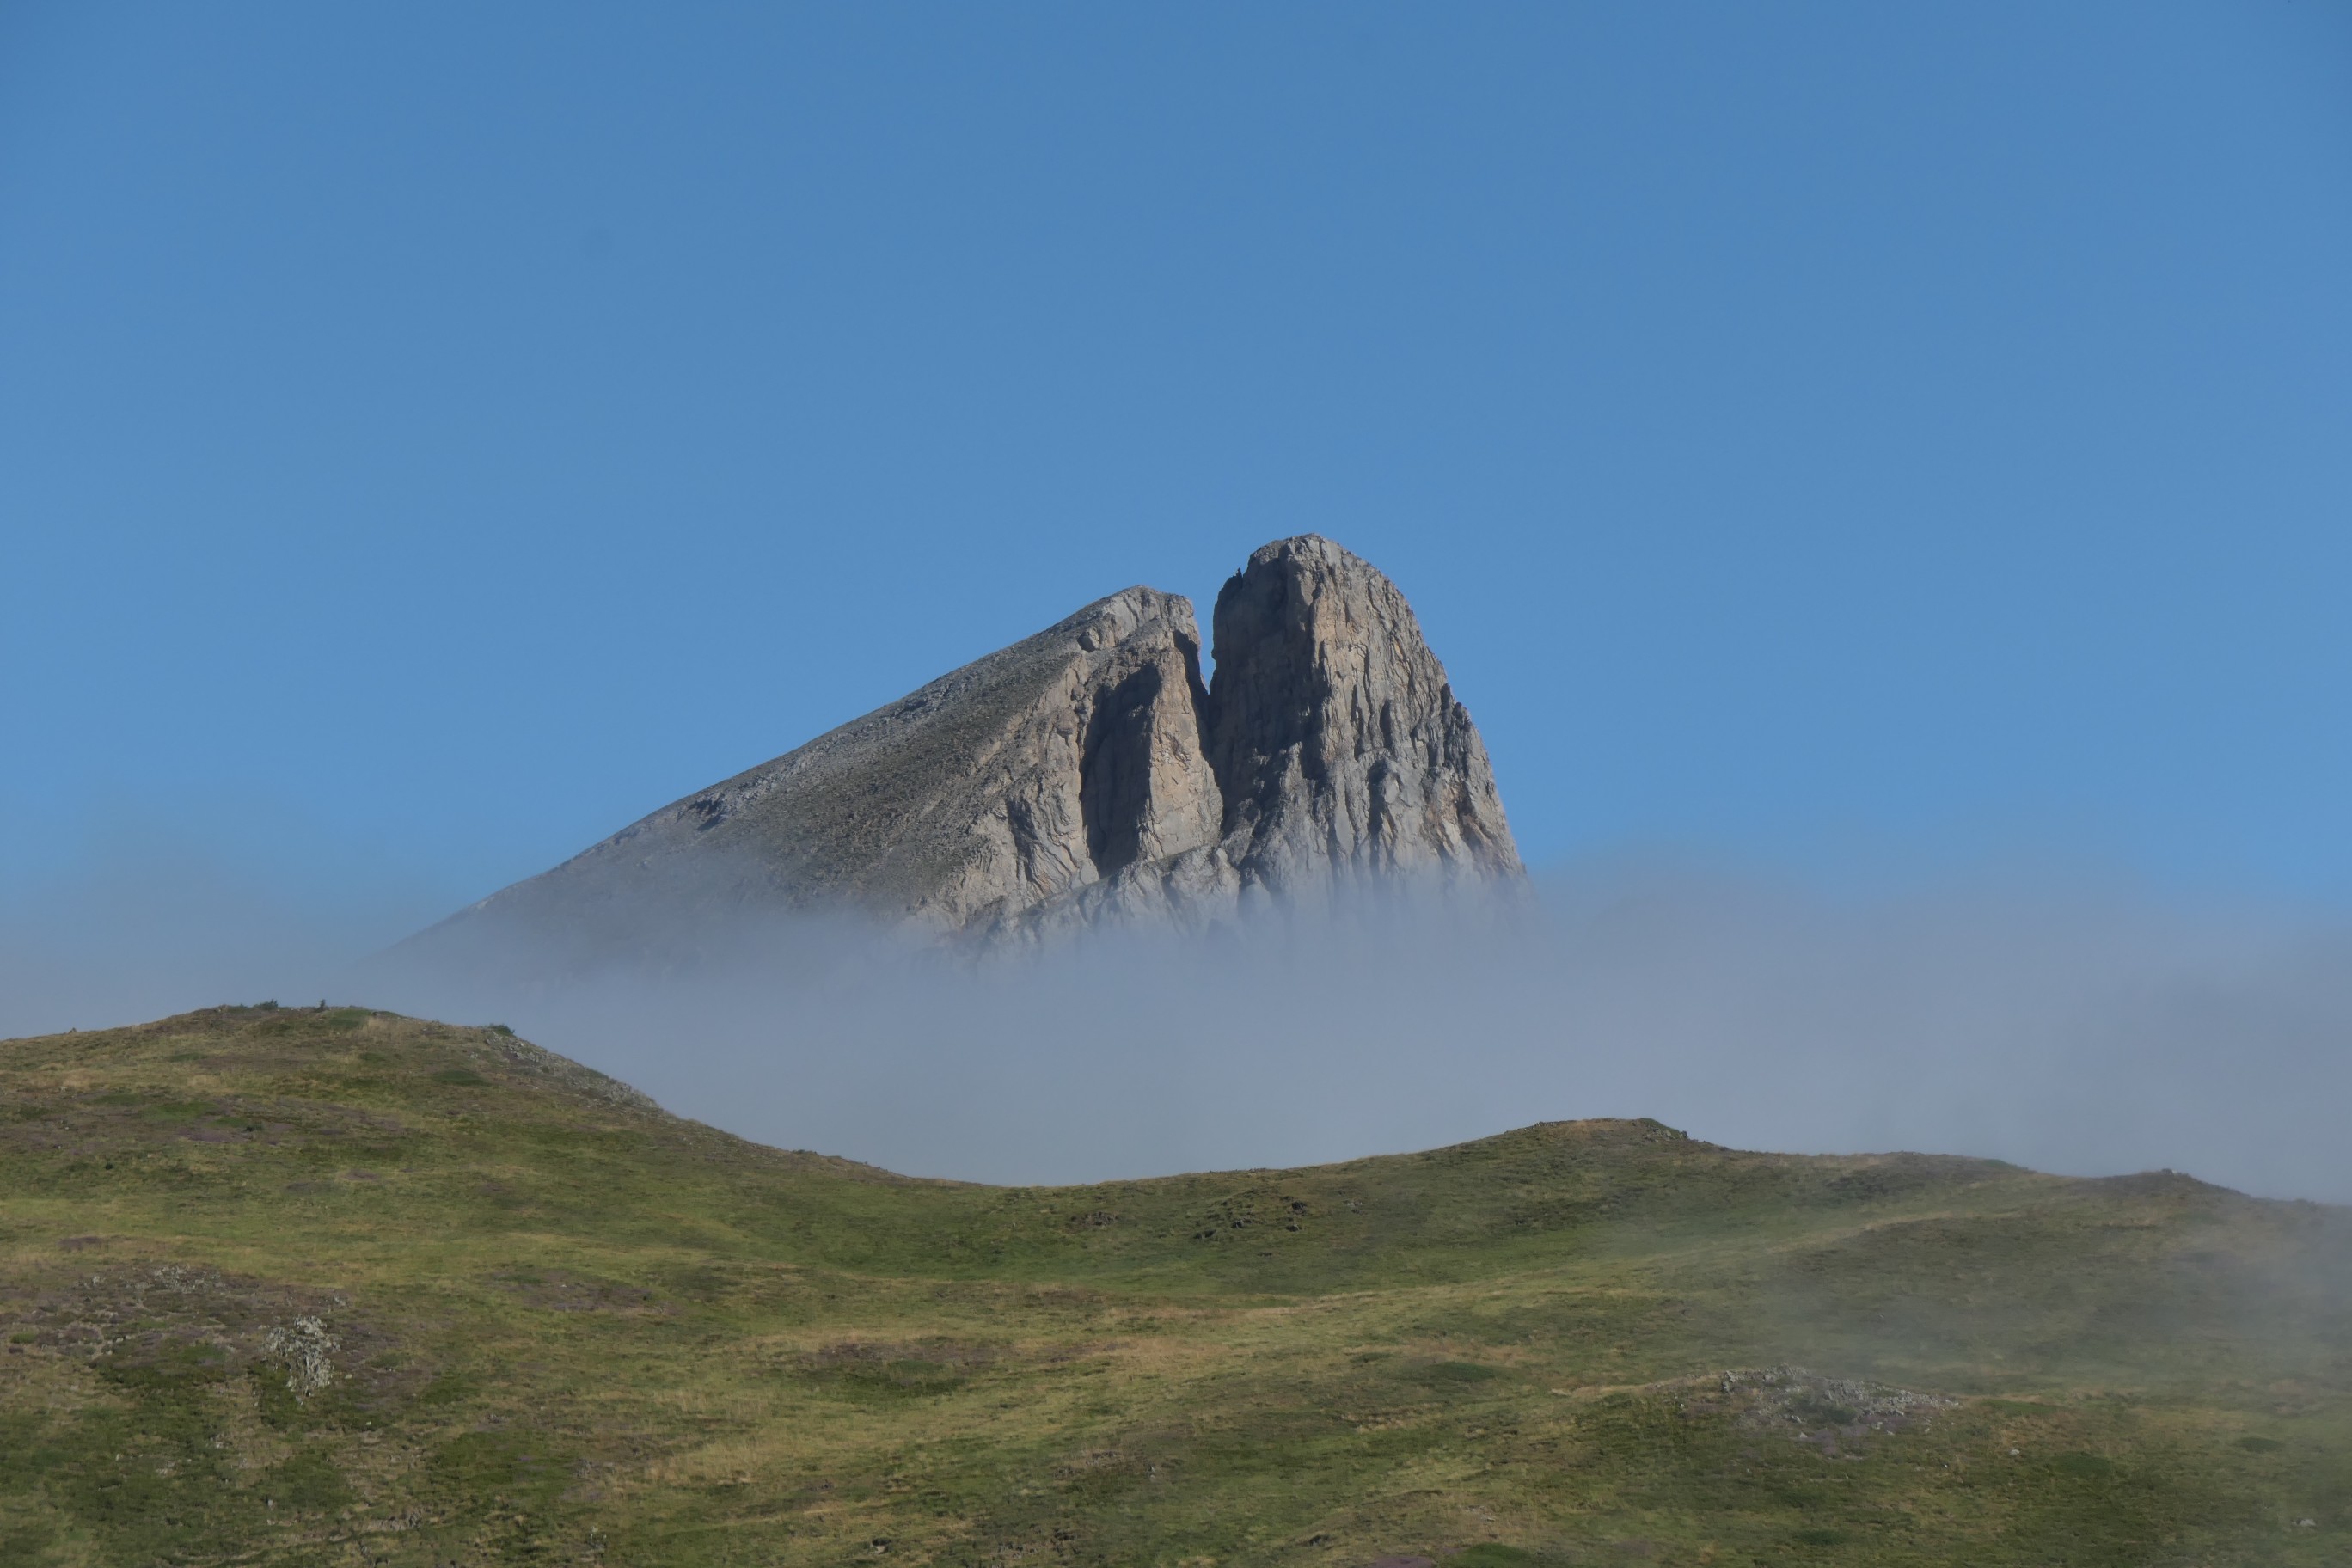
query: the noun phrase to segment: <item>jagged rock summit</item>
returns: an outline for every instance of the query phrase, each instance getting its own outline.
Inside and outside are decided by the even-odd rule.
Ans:
[[[447,951],[522,937],[583,962],[660,945],[665,932],[703,930],[746,913],[850,907],[884,921],[989,941],[1024,940],[1091,925],[1150,919],[1207,925],[1256,900],[1299,900],[1378,879],[1516,884],[1523,875],[1484,747],[1401,593],[1373,566],[1318,535],[1266,544],[1223,587],[1213,614],[1215,679],[1202,682],[1197,626],[1186,598],[1133,586],[770,762],[665,807],[551,870],[500,891],[404,944]]]

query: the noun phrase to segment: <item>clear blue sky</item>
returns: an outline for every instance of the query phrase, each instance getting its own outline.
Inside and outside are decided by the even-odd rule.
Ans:
[[[0,878],[67,877],[128,832],[278,861],[394,870],[449,900],[474,897],[1133,581],[1209,598],[1255,543],[1312,529],[1367,554],[1404,586],[1488,740],[1523,847],[1539,863],[1658,847],[1785,865],[2059,848],[2175,880],[2352,899],[2352,8],[2325,4],[766,6],[38,5],[0,5]]]

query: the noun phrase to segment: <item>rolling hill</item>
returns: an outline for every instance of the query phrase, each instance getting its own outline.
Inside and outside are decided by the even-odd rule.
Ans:
[[[628,1089],[506,1033],[352,1008],[259,1006],[0,1044],[0,1561],[10,1564],[939,1563],[2336,1563],[2352,1558],[2352,1213],[2252,1199],[2168,1173],[2077,1181],[1980,1161],[1906,1154],[1813,1158],[1730,1151],[1646,1121],[1554,1122],[1427,1153],[1070,1188],[1002,1188],[907,1179],[834,1157],[764,1148],[668,1115]]]

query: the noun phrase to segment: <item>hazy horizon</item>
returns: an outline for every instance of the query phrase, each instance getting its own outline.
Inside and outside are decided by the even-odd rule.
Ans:
[[[1452,1143],[1543,1120],[1649,1115],[1712,1142],[1790,1152],[1931,1152],[1998,1158],[2061,1173],[2099,1175],[2167,1167],[2261,1195],[2352,1203],[2335,1110],[2352,1098],[2352,921],[2308,907],[2168,900],[2117,880],[2005,872],[1844,891],[1651,860],[1553,869],[1540,878],[1544,918],[1512,934],[1437,911],[1373,905],[1338,928],[1300,921],[1208,942],[1121,931],[979,966],[840,921],[747,922],[682,973],[610,973],[553,987],[361,966],[400,911],[185,883],[90,889],[76,919],[9,909],[0,936],[0,1036],[111,1026],[222,1002],[350,1003],[469,1023],[498,1022],[643,1089],[670,1110],[761,1142],[834,1153],[912,1174],[1031,1184],[1316,1163]]]
[[[1331,536],[1397,583],[1484,737],[1520,848],[1556,891],[1551,945],[1425,965],[1317,951],[1290,976],[1186,957],[962,992],[849,980],[814,999],[720,986],[506,1019],[736,1130],[929,1172],[1011,1175],[1329,1156],[1487,1132],[1541,1115],[1652,1114],[1721,1141],[1797,1148],[1942,1146],[2073,1170],[2172,1165],[2253,1191],[2352,1197],[2330,1105],[2348,1099],[2352,626],[2352,11],[2272,3],[1625,7],[1347,8],[720,9],[689,18],[628,5],[93,7],[34,0],[0,10],[0,1032],[130,1020],[232,998],[317,1001],[362,954],[1134,582],[1209,601],[1255,545],[1305,531]],[[1059,992],[1153,1042],[1097,1083]],[[996,1081],[959,1079],[941,1019],[1003,1058]],[[1192,1025],[1224,984],[1247,1028]]]

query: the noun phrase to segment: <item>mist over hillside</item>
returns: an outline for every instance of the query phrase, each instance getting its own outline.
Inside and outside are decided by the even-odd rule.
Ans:
[[[499,1020],[643,1088],[674,1109],[754,1138],[933,1173],[1027,1181],[1284,1163],[1429,1145],[1554,1116],[1653,1115],[1721,1142],[1797,1151],[1908,1148],[1991,1155],[2056,1172],[2106,1173],[2168,1166],[2258,1194],[2346,1201],[2352,1192],[2336,1109],[2352,1099],[2352,933],[2339,919],[2276,907],[2206,905],[2029,877],[1839,898],[1786,880],[1615,866],[1539,876],[1546,918],[1507,937],[1397,909],[1335,934],[1294,926],[1276,940],[1203,946],[1108,938],[1023,963],[965,967],[816,921],[764,928],[689,973],[612,974],[572,988],[520,993],[430,976],[362,978],[355,961],[412,926],[424,897],[348,875],[332,885],[236,875],[192,856],[153,857],[98,877],[37,886],[0,905],[0,1036],[121,1024],[226,999],[353,1000],[468,1020]]]
[[[1338,921],[1268,918],[1219,940],[1111,932],[1044,954],[975,965],[836,924],[781,921],[715,941],[694,965],[521,989],[410,973],[370,987],[371,999],[430,1016],[493,1017],[646,1089],[673,1109],[765,1142],[844,1153],[909,1173],[1006,1182],[1074,1182],[1195,1169],[1292,1165],[1450,1142],[1541,1119],[1647,1115],[1732,1145],[1811,1152],[1907,1149],[1995,1156],[2045,1170],[2095,1175],[2168,1166],[2264,1195],[2352,1199],[2335,1110],[2352,1097],[2352,941],[2345,931],[2261,913],[2200,914],[2106,893],[2003,887],[1844,901],[1756,882],[1623,871],[1549,880],[1544,910],[1525,921],[1455,903],[1395,900]]]
[[[2170,1173],[2084,1181],[1947,1155],[1743,1152],[1643,1120],[1550,1121],[1449,1147],[1323,1165],[1051,1187],[929,1182],[729,1137],[498,1026],[462,1026],[362,1007],[215,1006],[126,1028],[6,1041],[0,1050],[0,1181],[9,1247],[0,1279],[0,1562],[319,1563],[650,1563],[688,1568],[890,1559],[941,1564],[1194,1563],[1550,1568],[1614,1560],[1867,1564],[2327,1563],[2344,1558],[2352,1208],[2252,1199]],[[1302,1087],[1247,1078],[1217,1088],[1232,1100]]]

